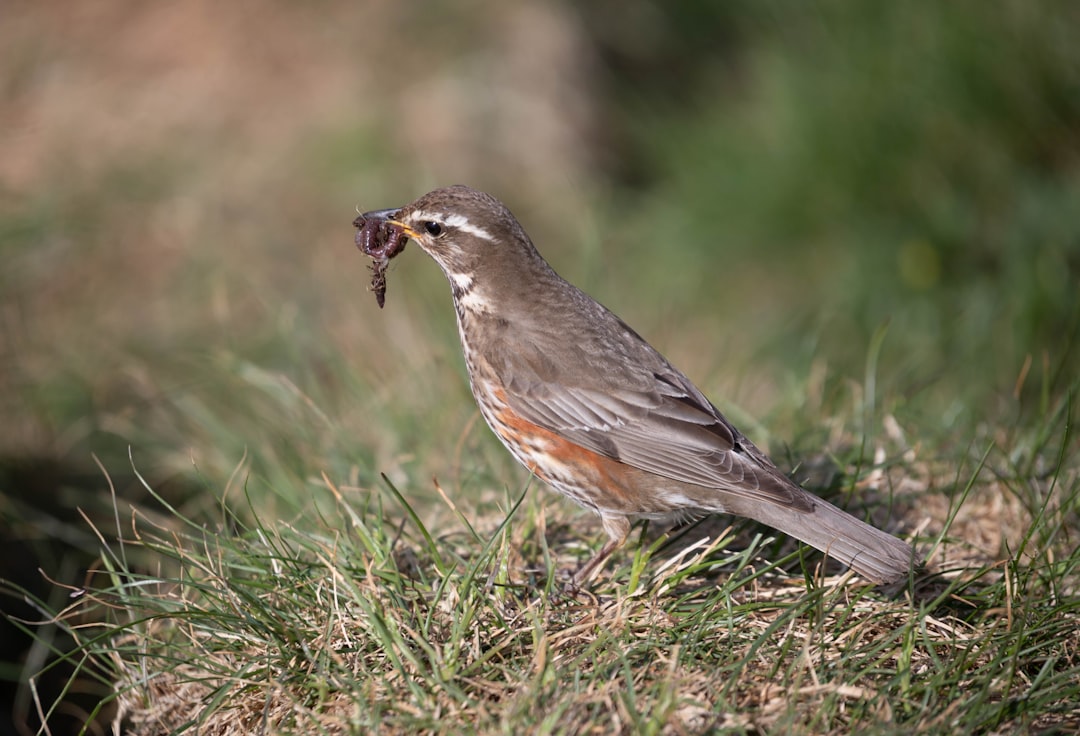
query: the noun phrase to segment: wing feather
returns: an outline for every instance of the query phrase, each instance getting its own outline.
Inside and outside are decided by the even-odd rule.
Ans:
[[[514,411],[525,419],[594,452],[672,480],[757,497],[766,496],[775,502],[798,505],[792,485],[756,446],[738,432],[688,379],[664,361],[662,369],[647,376],[648,380],[619,381],[621,388],[596,388],[545,381],[538,375],[516,376],[506,397]]]

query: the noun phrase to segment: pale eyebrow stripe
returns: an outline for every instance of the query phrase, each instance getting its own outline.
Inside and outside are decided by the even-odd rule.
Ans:
[[[428,220],[435,221],[490,242],[494,242],[494,237],[486,230],[478,226],[471,224],[465,216],[457,213],[446,215],[437,215],[424,211],[415,211],[409,214],[408,219],[414,222]]]

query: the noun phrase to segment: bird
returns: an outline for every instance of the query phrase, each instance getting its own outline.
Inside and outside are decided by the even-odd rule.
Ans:
[[[735,427],[687,377],[616,314],[555,273],[508,207],[491,195],[461,184],[433,190],[403,207],[366,212],[353,225],[383,227],[394,233],[392,258],[404,249],[404,237],[415,243],[437,263],[449,282],[462,350],[473,396],[485,421],[509,452],[536,478],[598,515],[608,541],[572,576],[572,585],[584,584],[627,539],[635,519],[683,521],[713,512],[746,517],[778,530],[825,553],[874,584],[896,583],[918,566],[915,549],[905,541],[872,526],[802,488],[776,467],[769,457]],[[372,251],[365,248],[384,267],[387,254]]]

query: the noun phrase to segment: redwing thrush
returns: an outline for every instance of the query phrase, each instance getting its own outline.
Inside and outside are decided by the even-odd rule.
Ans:
[[[610,540],[574,577],[580,583],[626,540],[634,518],[684,518],[709,511],[745,516],[778,529],[841,561],[872,582],[893,582],[907,575],[916,559],[912,547],[810,494],[783,475],[764,453],[738,431],[684,375],[617,316],[554,272],[507,207],[491,196],[463,185],[434,190],[401,209],[370,212],[357,219],[357,244],[377,259],[376,274],[410,237],[437,262],[450,282],[462,347],[474,395],[484,419],[518,461],[553,488],[598,513]],[[371,225],[391,232],[375,238]]]

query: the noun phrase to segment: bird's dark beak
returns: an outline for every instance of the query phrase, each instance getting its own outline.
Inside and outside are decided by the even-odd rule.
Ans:
[[[356,227],[363,227],[366,221],[370,220],[383,221],[387,221],[394,220],[401,210],[398,208],[392,208],[367,212],[360,215],[352,224]]]
[[[358,228],[363,228],[366,222],[372,221],[377,222],[384,222],[399,228],[409,237],[415,239],[418,234],[409,227],[396,219],[401,212],[401,208],[393,209],[389,209],[377,210],[364,213],[354,220],[353,225]]]

